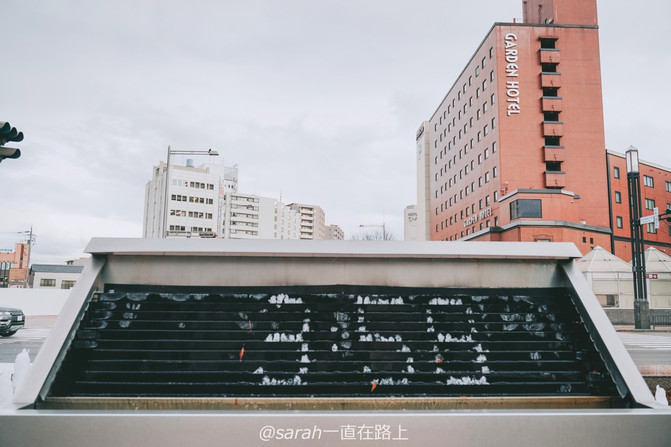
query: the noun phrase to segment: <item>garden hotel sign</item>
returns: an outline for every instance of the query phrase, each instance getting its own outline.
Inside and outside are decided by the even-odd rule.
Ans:
[[[492,212],[491,208],[487,208],[479,213],[474,214],[466,220],[464,222],[464,227],[470,226],[471,225],[475,223],[479,220],[492,216]]]
[[[519,82],[518,80],[512,80],[509,78],[517,78],[519,69],[518,60],[519,60],[517,42],[517,35],[514,33],[509,33],[504,36],[505,48],[506,72],[507,81],[506,82],[507,108],[507,115],[509,116],[520,113]]]

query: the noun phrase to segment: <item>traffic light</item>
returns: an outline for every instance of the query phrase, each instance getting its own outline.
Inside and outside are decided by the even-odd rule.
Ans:
[[[19,158],[21,154],[20,150],[16,148],[12,148],[0,147],[0,161],[1,163],[3,159],[8,158],[15,158],[13,159]]]
[[[671,208],[667,208],[666,213],[665,213],[661,215],[660,216],[661,219],[667,221],[665,222],[671,223]]]
[[[0,162],[6,158],[19,158],[21,154],[20,150],[15,148],[1,147],[8,142],[18,142],[22,141],[24,137],[23,133],[19,131],[14,127],[11,126],[9,122],[0,122]]]

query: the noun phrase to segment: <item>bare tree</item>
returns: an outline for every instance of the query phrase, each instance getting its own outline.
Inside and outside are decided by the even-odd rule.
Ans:
[[[356,234],[352,234],[350,240],[376,241],[383,240],[387,241],[391,240],[395,240],[393,233],[387,229],[384,230],[384,235],[382,229],[376,230],[372,230],[361,230]]]

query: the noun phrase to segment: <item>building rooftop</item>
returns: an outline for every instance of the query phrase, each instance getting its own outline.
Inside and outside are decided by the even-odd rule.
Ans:
[[[41,264],[33,264],[31,267],[32,272],[37,273],[81,273],[83,269],[83,266],[71,265],[63,265]]]

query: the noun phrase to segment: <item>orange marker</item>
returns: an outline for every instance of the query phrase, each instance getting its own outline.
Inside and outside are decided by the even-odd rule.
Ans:
[[[377,386],[377,382],[375,381],[373,381],[372,384],[371,389],[371,391],[372,393]]]
[[[240,361],[242,361],[242,359],[244,355],[245,350],[244,346],[243,346],[240,351],[239,356]]]

